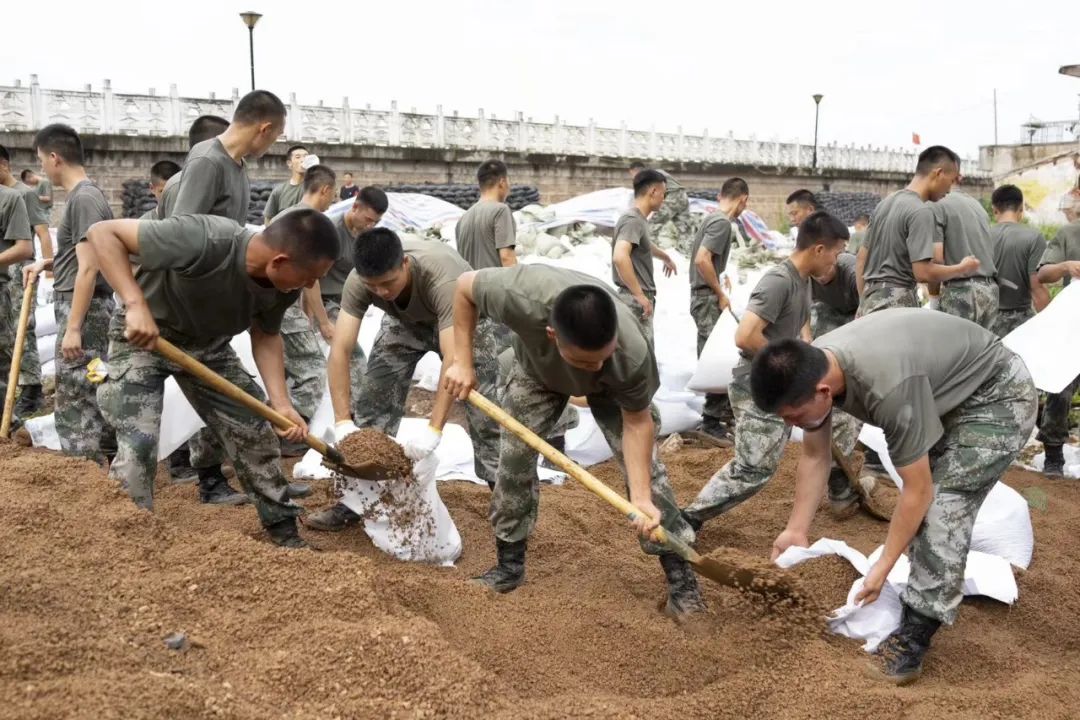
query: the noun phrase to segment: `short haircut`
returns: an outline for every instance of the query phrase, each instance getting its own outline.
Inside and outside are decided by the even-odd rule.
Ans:
[[[77,132],[70,126],[59,123],[54,123],[47,126],[38,131],[34,138],[33,149],[36,153],[39,149],[46,153],[54,153],[70,165],[79,166],[84,165],[84,154],[82,142]]]
[[[647,166],[641,161],[633,161],[629,166],[629,170],[641,170],[646,169]]]
[[[558,294],[553,302],[549,316],[550,325],[559,339],[569,345],[589,351],[600,350],[609,344],[616,336],[618,324],[617,308],[610,292],[600,287],[592,285],[575,285],[565,289]]]
[[[310,265],[320,260],[336,260],[340,254],[340,244],[337,232],[332,221],[324,214],[316,210],[304,207],[281,215],[263,230],[262,234],[267,244],[274,248],[288,253],[295,262],[302,265]]]
[[[195,119],[191,125],[188,132],[189,148],[207,140],[214,138],[221,134],[228,128],[229,122],[224,118],[212,115],[203,115]]]
[[[857,216],[854,220],[855,223],[859,223],[868,225],[870,221],[869,215],[862,213]]]
[[[10,163],[10,156],[9,152],[6,147],[0,144],[0,161],[2,161]]]
[[[1024,199],[1022,191],[1016,186],[1011,184],[1007,184],[999,187],[994,190],[991,197],[991,206],[999,212],[1017,212],[1022,211],[1024,204]]]
[[[801,340],[789,338],[772,341],[755,355],[751,365],[750,382],[751,395],[756,405],[764,412],[775,413],[781,408],[800,405],[813,397],[817,385],[825,376],[828,370],[828,360],[823,350]]]
[[[953,151],[947,147],[939,145],[935,145],[928,148],[919,154],[916,168],[915,175],[926,176],[936,168],[950,164],[955,165],[959,170],[960,162],[960,157]]]
[[[477,179],[480,189],[486,189],[492,187],[504,178],[508,177],[508,170],[506,165],[503,161],[495,159],[490,159],[482,162],[477,171]]]
[[[303,192],[306,194],[320,190],[325,187],[333,188],[336,184],[336,175],[332,168],[323,164],[316,164],[306,170],[303,182]]]
[[[642,169],[634,178],[633,183],[634,197],[640,197],[647,193],[652,186],[659,184],[666,184],[666,178],[658,171],[654,169]]]
[[[809,216],[799,225],[796,243],[796,250],[804,250],[818,244],[831,248],[840,243],[845,243],[851,237],[846,225],[836,217],[824,211],[819,210]]]
[[[349,171],[345,171],[344,176],[351,177],[353,177],[353,173]]]
[[[387,228],[376,227],[363,233],[356,239],[354,247],[355,265],[356,272],[362,277],[371,278],[379,277],[400,267],[404,261],[404,250],[400,239],[395,232]]]
[[[33,171],[27,168],[21,171],[20,175],[20,179],[25,183],[28,177],[33,176]]]
[[[729,199],[734,199],[745,196],[750,194],[749,188],[747,183],[744,179],[737,177],[731,177],[721,185],[720,196]]]
[[[289,147],[285,154],[286,163],[291,160],[291,156],[295,150],[304,150],[306,153],[308,150],[305,145],[300,144],[296,144]]]
[[[180,166],[176,163],[170,160],[162,160],[153,164],[150,170],[150,175],[152,182],[162,182],[166,181],[181,170]]]
[[[809,189],[799,189],[790,194],[786,199],[785,204],[793,204],[806,205],[816,210],[820,210],[820,205],[815,195]]]
[[[274,123],[284,120],[287,114],[287,109],[280,99],[271,92],[263,90],[255,90],[246,94],[239,102],[234,113],[233,120],[238,123],[248,125],[266,122]]]
[[[374,186],[364,186],[358,193],[356,197],[356,201],[368,207],[381,215],[387,211],[389,204],[387,194],[381,189]]]

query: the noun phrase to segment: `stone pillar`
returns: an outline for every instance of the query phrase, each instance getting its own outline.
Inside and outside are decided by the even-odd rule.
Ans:
[[[117,133],[116,118],[115,97],[111,85],[111,79],[104,79],[103,84],[102,115],[100,127],[103,134],[113,134]]]
[[[401,131],[401,118],[396,99],[391,102],[391,108],[388,131],[388,141],[389,145],[394,146],[400,145]]]
[[[619,155],[624,158],[628,157],[629,152],[628,147],[628,132],[626,122],[622,121],[620,125],[619,150]]]
[[[44,103],[37,75],[33,73],[30,77],[30,98],[31,120],[31,128],[35,130],[42,128],[47,124],[47,119],[45,113]]]
[[[489,133],[489,124],[483,108],[480,108],[478,112],[476,140],[475,140],[477,148],[490,148]]]
[[[179,98],[177,84],[170,84],[168,106],[168,122],[169,134],[173,136],[181,136],[185,134],[185,130],[182,126],[182,110]]]
[[[587,154],[592,157],[597,155],[595,142],[596,126],[595,122],[593,118],[589,118],[586,137],[586,144]]]
[[[344,96],[342,102],[342,120],[341,131],[342,133],[341,142],[347,144],[353,144],[354,142],[352,131],[352,120],[350,103],[348,96]]]
[[[289,105],[287,122],[286,127],[286,138],[291,141],[300,141],[303,133],[303,127],[302,110],[297,100],[295,92],[291,92],[289,98]]]

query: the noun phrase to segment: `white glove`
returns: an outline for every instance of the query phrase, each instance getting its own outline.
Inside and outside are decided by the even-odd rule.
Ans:
[[[415,462],[419,461],[427,457],[433,453],[439,444],[442,438],[442,432],[429,425],[416,437],[410,440],[404,446],[404,452],[407,457]]]
[[[940,310],[940,295],[930,295],[929,300],[927,307],[932,310]]]
[[[334,435],[335,443],[339,443],[347,436],[359,430],[352,420],[343,420],[335,423],[334,430]]]

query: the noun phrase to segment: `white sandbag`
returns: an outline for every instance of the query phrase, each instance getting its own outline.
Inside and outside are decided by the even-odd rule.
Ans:
[[[735,334],[738,324],[731,312],[723,312],[703,349],[694,374],[687,384],[687,389],[702,392],[725,392],[732,379],[732,371],[739,361],[739,354],[735,342]]]
[[[49,414],[28,419],[24,425],[29,433],[34,447],[43,447],[58,451],[62,448],[56,430],[54,413]]]
[[[164,386],[163,407],[159,432],[158,461],[165,459],[205,425],[181,391],[174,378],[166,378]]]
[[[46,305],[41,305],[35,308],[35,333],[38,338],[55,335],[57,331],[57,323],[55,318],[53,305],[50,303]]]
[[[702,417],[700,412],[691,407],[690,403],[696,400],[696,396],[689,392],[673,392],[662,387],[654,397],[653,401],[657,408],[661,418],[660,435],[667,435],[684,432],[696,427],[701,421]]]
[[[53,360],[55,356],[56,333],[44,336],[37,336],[35,339],[40,362],[43,364]]]
[[[43,378],[51,378],[55,377],[55,359],[43,362],[41,372]]]
[[[577,427],[568,430],[565,437],[566,454],[577,463],[585,467],[605,461],[614,456],[589,408],[577,408],[579,421]]]
[[[1044,310],[1015,329],[1002,340],[1004,344],[1023,358],[1037,388],[1049,393],[1059,393],[1075,378],[1080,374],[1080,332],[1062,332],[1063,328],[1075,327],[1075,320],[1080,314],[1080,283],[1074,282],[1063,289]]]

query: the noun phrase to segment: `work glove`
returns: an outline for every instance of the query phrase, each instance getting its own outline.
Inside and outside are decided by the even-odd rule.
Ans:
[[[335,423],[334,430],[334,437],[335,443],[339,443],[347,436],[359,430],[352,420],[343,420]]]
[[[415,462],[422,460],[432,454],[439,444],[442,438],[442,432],[429,425],[417,436],[404,444],[404,454],[411,460]]]

